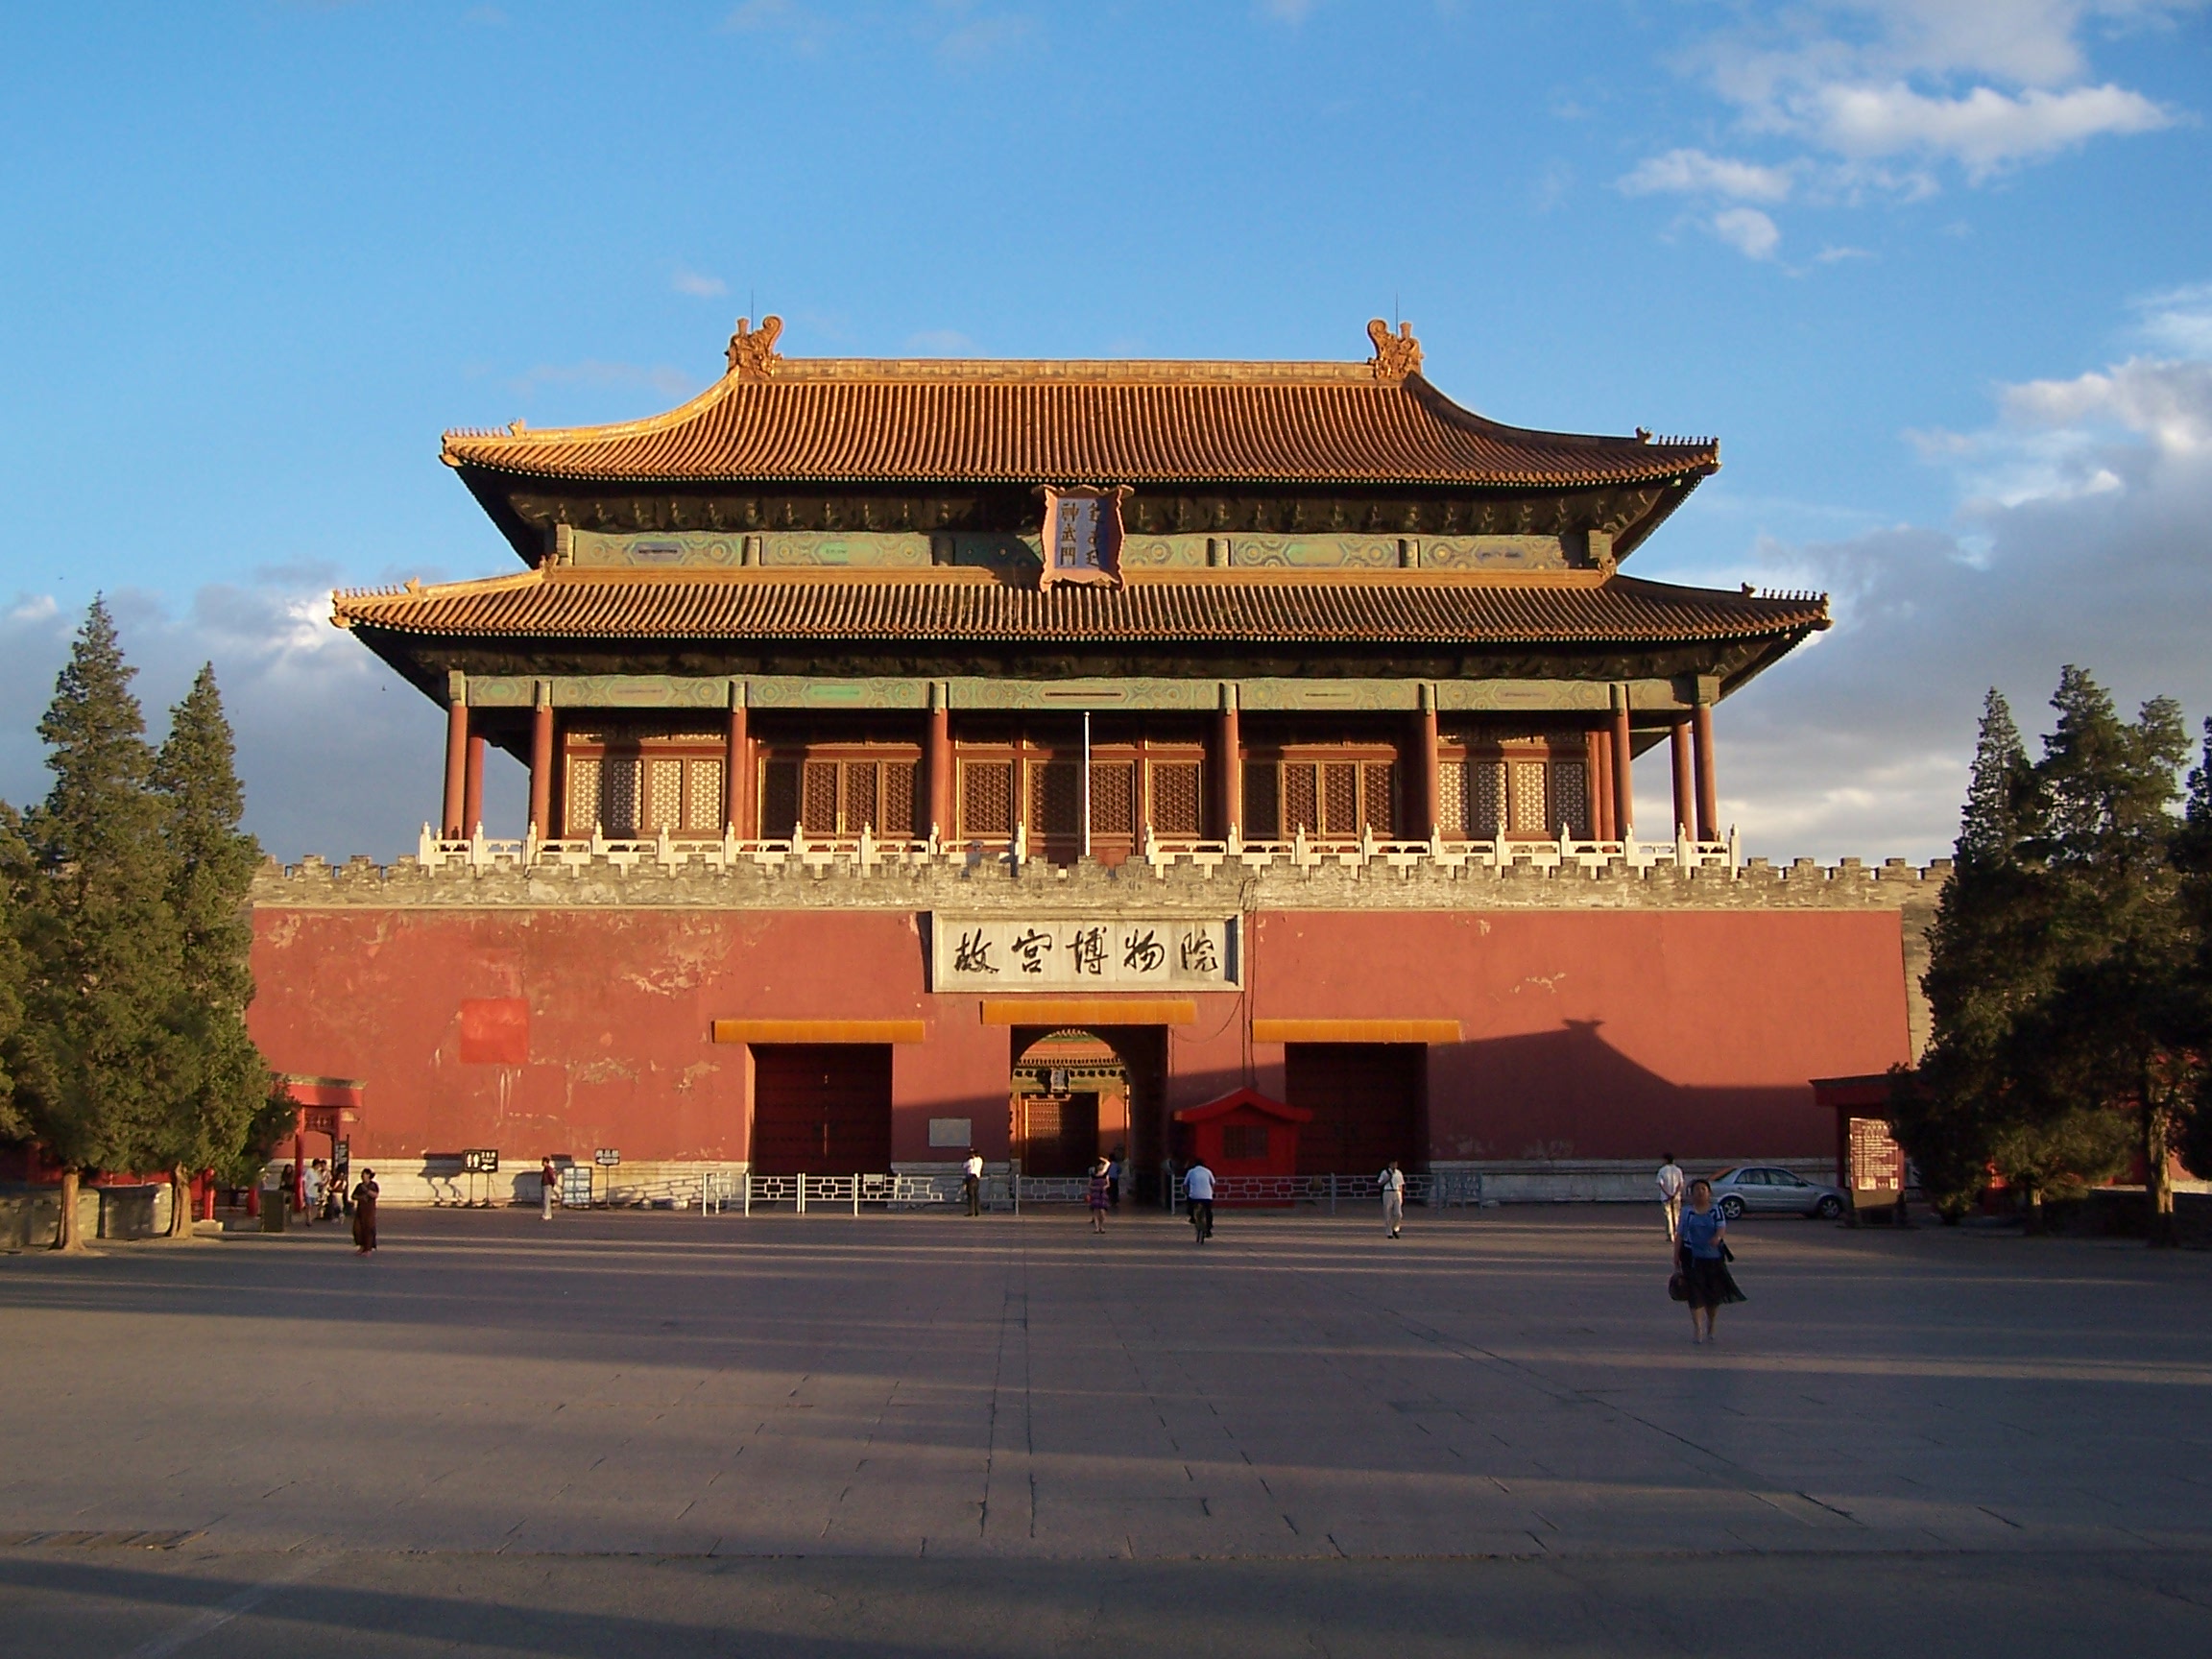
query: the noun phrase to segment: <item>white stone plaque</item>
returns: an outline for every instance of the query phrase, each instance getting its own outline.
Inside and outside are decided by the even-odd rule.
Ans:
[[[931,913],[932,990],[939,992],[1124,992],[1229,990],[1240,985],[1238,918],[1175,917],[1124,918],[963,917]]]

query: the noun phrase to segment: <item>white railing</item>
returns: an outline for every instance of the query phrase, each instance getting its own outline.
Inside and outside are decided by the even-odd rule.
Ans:
[[[1377,1175],[1316,1174],[1312,1175],[1215,1175],[1214,1201],[1218,1205],[1310,1206],[1334,1214],[1340,1205],[1349,1208],[1377,1205],[1382,1197]],[[1406,1200],[1408,1204],[1432,1208],[1477,1208],[1482,1204],[1482,1175],[1472,1171],[1406,1174]],[[1164,1183],[1170,1212],[1181,1213],[1188,1205],[1184,1175],[1175,1171]]]
[[[887,1211],[950,1207],[964,1202],[963,1178],[955,1173],[768,1174],[714,1171],[704,1174],[691,1188],[702,1215],[783,1208],[798,1214],[841,1214],[857,1216],[865,1210]],[[1215,1203],[1308,1207],[1328,1212],[1377,1204],[1380,1194],[1375,1175],[1320,1174],[1288,1176],[1216,1175]],[[1023,1206],[1086,1203],[1088,1177],[1018,1175],[997,1170],[982,1177],[980,1200],[984,1210],[1019,1212]],[[1470,1171],[1407,1174],[1407,1204],[1436,1208],[1476,1208],[1483,1202],[1482,1175]],[[1187,1202],[1183,1175],[1172,1172],[1164,1184],[1169,1209],[1181,1213]]]
[[[424,870],[583,869],[594,866],[732,869],[741,866],[869,869],[933,865],[1023,864],[1032,858],[1027,836],[1020,829],[1007,848],[944,844],[934,833],[926,839],[880,839],[865,829],[858,836],[820,837],[797,831],[787,839],[741,839],[729,831],[719,838],[677,837],[664,829],[652,838],[610,838],[596,830],[587,838],[488,838],[480,827],[467,838],[441,837],[426,824],[419,839],[417,862]],[[1310,836],[1302,830],[1288,840],[1166,838],[1146,830],[1139,850],[1140,858],[1158,875],[1180,863],[1202,867],[1362,867],[1598,868],[1618,864],[1636,870],[1664,867],[1735,870],[1741,863],[1738,831],[1732,827],[1724,840],[1698,841],[1682,832],[1671,841],[1577,840],[1565,830],[1553,840],[1463,840],[1434,834],[1427,840],[1380,840],[1371,830],[1357,838]]]

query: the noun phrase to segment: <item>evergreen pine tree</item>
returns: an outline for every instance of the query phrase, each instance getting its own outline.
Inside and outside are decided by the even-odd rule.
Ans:
[[[1891,1105],[1899,1137],[1917,1164],[1923,1187],[1947,1219],[1955,1220],[1984,1186],[2012,1105],[2003,1065],[2005,1043],[2015,1018],[2047,986],[2053,970],[2040,948],[2050,902],[2047,882],[2023,857],[2023,845],[2037,827],[2032,772],[2007,702],[1994,687],[1987,693],[1953,869],[1931,931],[1931,963],[1922,980],[1933,1013],[1932,1041],[1913,1078],[1901,1078]]]
[[[2034,771],[2044,815],[2036,844],[2055,894],[2045,944],[2058,970],[2038,1006],[2015,1022],[2004,1064],[2025,1107],[2015,1130],[2063,1150],[2077,1180],[2093,1181],[2114,1172],[2126,1162],[2126,1120],[2132,1118],[2136,1152],[2145,1166],[2153,1242],[2173,1239],[2173,1190],[2168,1157],[2176,1126],[2195,1095],[2197,1059],[2186,1026],[2185,988],[2195,952],[2175,864],[2176,776],[2188,755],[2178,705],[2162,697],[2144,704],[2135,722],[2122,720],[2107,694],[2085,673],[2069,665],[2052,702],[2059,717]]]
[[[172,709],[170,731],[156,759],[152,780],[165,808],[164,832],[171,859],[170,905],[180,929],[186,1055],[170,1111],[159,1125],[156,1149],[172,1180],[172,1237],[190,1234],[188,1181],[195,1170],[232,1164],[246,1144],[250,1126],[269,1095],[267,1068],[246,1026],[246,1011],[253,994],[247,894],[261,852],[253,838],[239,829],[245,799],[235,772],[232,737],[210,663],[203,667],[186,697]]]
[[[0,1140],[23,1140],[31,1137],[30,1121],[14,1097],[13,1075],[21,1031],[26,973],[23,953],[16,935],[18,895],[28,869],[27,852],[21,839],[19,820],[12,808],[0,802]]]
[[[2181,1136],[2181,1154],[2190,1170],[2201,1179],[2212,1174],[2212,716],[2204,721],[2199,764],[2191,771],[2181,827],[2176,834],[2173,854],[2179,882],[2183,914],[2194,938],[2194,952],[2181,996],[2181,1015],[2190,1046],[2198,1061],[2196,1086]]]
[[[182,990],[180,939],[169,902],[172,862],[161,833],[161,805],[148,788],[154,759],[109,613],[97,598],[87,613],[39,731],[55,779],[50,794],[27,818],[28,868],[18,898],[29,972],[16,1089],[33,1133],[63,1170],[58,1249],[80,1249],[75,1202],[80,1176],[86,1168],[138,1166],[166,1110],[179,1057],[177,1022]]]

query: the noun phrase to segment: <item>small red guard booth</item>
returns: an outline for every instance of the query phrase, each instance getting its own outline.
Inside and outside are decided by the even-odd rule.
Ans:
[[[1295,1176],[1298,1166],[1299,1126],[1310,1120],[1313,1113],[1273,1099],[1244,1087],[1213,1101],[1173,1114],[1189,1147],[1217,1176]],[[1220,1208],[1289,1207],[1292,1201],[1287,1192],[1281,1198],[1218,1199]]]

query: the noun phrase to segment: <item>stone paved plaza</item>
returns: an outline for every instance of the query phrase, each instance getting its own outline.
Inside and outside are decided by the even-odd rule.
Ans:
[[[379,1255],[360,1261],[338,1231],[0,1261],[0,1653],[817,1652],[821,1653],[1678,1651],[1713,1646],[1885,1655],[1936,1638],[1948,1651],[2081,1653],[2113,1633],[2212,1649],[2212,1257],[1932,1227],[1898,1234],[1776,1219],[1734,1230],[1748,1305],[1724,1311],[1718,1347],[1699,1349],[1663,1289],[1668,1259],[1655,1213],[1508,1210],[1416,1218],[1395,1244],[1367,1217],[1230,1214],[1205,1251],[1179,1221],[1136,1212],[1094,1239],[1080,1217],[565,1215],[390,1210]]]

